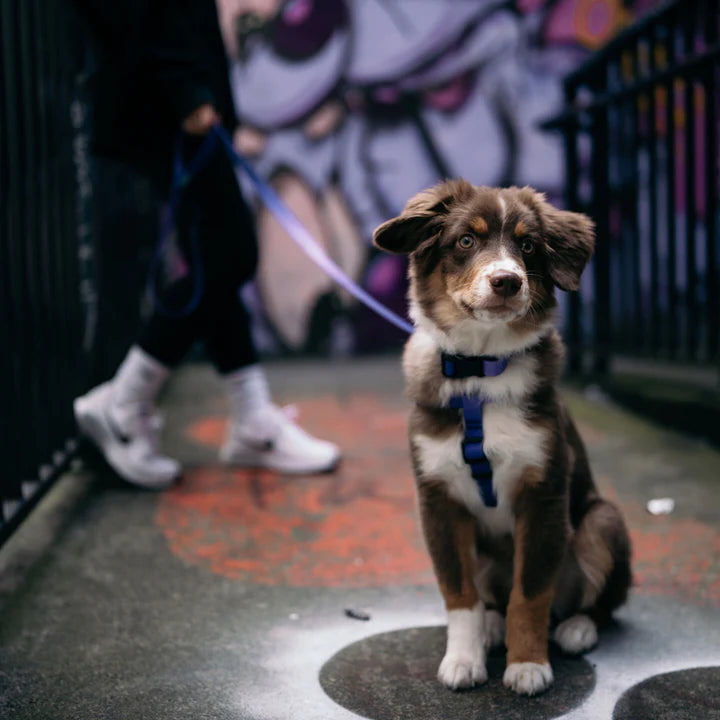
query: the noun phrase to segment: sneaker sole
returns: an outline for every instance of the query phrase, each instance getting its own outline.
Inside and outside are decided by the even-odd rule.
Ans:
[[[342,459],[339,455],[324,465],[311,467],[307,466],[287,465],[269,462],[263,457],[253,453],[240,454],[236,453],[230,456],[221,450],[220,455],[220,459],[223,464],[229,467],[235,467],[245,469],[259,469],[270,470],[284,474],[295,475],[306,475],[327,474],[333,472],[339,465]]]

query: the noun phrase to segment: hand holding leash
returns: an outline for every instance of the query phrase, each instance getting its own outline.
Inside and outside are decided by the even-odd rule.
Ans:
[[[207,134],[213,127],[221,122],[221,117],[212,104],[206,103],[195,108],[182,122],[181,125],[183,131],[188,134],[202,136]]]

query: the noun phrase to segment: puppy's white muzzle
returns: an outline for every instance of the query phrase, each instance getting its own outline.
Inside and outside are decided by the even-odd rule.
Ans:
[[[506,257],[492,262],[485,266],[478,275],[475,285],[472,301],[466,302],[475,317],[480,320],[506,322],[512,320],[525,314],[528,310],[530,298],[529,287],[525,271],[521,265],[511,258]]]

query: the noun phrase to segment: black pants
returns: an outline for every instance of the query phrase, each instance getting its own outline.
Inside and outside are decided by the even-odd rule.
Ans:
[[[176,218],[178,244],[191,266],[190,273],[160,290],[159,297],[162,307],[172,311],[186,307],[198,280],[198,260],[194,257],[193,242],[198,249],[202,278],[202,295],[196,308],[184,315],[169,314],[156,307],[142,329],[138,343],[140,347],[165,365],[172,367],[179,363],[196,340],[203,340],[210,358],[220,373],[227,373],[256,362],[258,358],[251,337],[249,315],[239,296],[239,287],[254,275],[257,267],[258,251],[253,217],[242,196],[232,164],[220,147],[216,147],[211,159],[195,176],[184,190]],[[187,159],[195,153],[199,143],[186,143]]]

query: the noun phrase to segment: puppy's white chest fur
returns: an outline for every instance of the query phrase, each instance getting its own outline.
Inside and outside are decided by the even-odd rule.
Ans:
[[[534,386],[534,360],[521,356],[513,359],[503,374],[493,378],[470,378],[458,381],[446,380],[440,385],[438,401],[445,406],[453,395],[470,393],[478,394],[487,399],[483,408],[484,451],[493,469],[493,485],[498,501],[496,509],[484,506],[478,486],[462,456],[461,444],[464,434],[462,430],[439,436],[418,432],[411,439],[421,472],[421,481],[445,482],[450,496],[467,507],[491,532],[500,533],[511,531],[513,518],[511,506],[518,480],[527,468],[543,468],[547,455],[547,432],[541,427],[529,421],[523,408],[525,399]]]
[[[517,482],[526,467],[542,467],[545,456],[545,434],[527,422],[519,408],[510,406],[487,403],[483,411],[484,449],[493,469],[493,487],[498,500],[497,508],[488,508],[483,503],[478,486],[462,456],[461,443],[465,433],[460,431],[441,437],[419,434],[415,435],[412,440],[420,467],[423,480],[445,482],[450,496],[464,505],[493,533],[511,532],[513,516],[511,506]]]

